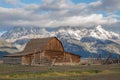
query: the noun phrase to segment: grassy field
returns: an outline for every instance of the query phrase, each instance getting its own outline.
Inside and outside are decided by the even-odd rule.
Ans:
[[[73,66],[51,66],[53,67],[49,66],[50,67],[46,66],[28,66],[16,65],[0,64],[0,80],[120,80],[120,64],[104,65],[93,65],[85,66],[87,65]]]

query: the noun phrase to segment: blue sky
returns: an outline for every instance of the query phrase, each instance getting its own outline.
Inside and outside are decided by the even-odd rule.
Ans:
[[[48,27],[52,27],[67,26],[88,27],[95,27],[98,25],[102,25],[105,29],[112,30],[112,31],[120,33],[119,28],[120,30],[120,5],[120,0],[0,0],[0,34],[4,33],[6,30],[11,29],[14,27],[18,27],[25,26],[29,27],[29,26]]]

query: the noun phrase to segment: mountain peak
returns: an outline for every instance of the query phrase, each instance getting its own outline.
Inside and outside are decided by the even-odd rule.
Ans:
[[[102,36],[102,34],[104,35],[106,35],[104,34],[109,35],[110,32],[106,30],[100,25],[98,25],[95,29],[96,32],[101,34]]]
[[[98,29],[103,27],[100,25],[99,25],[95,28],[99,28]]]
[[[119,34],[109,31],[108,31],[101,27],[103,26],[99,25],[96,27],[94,27],[96,28],[90,31],[90,36],[92,36],[92,37],[104,40],[109,39],[119,39],[119,37],[120,39]]]
[[[105,31],[102,27],[101,25],[98,25],[95,29],[101,32],[101,31]]]

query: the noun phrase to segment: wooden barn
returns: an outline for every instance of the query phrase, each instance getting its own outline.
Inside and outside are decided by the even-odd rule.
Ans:
[[[4,63],[13,64],[31,65],[74,65],[79,64],[80,60],[80,56],[78,55],[73,54],[68,52],[65,52],[62,44],[61,41],[60,41],[55,37],[50,37],[48,38],[32,39],[26,44],[26,46],[22,52],[19,52],[17,53],[4,56],[4,60],[3,61]]]

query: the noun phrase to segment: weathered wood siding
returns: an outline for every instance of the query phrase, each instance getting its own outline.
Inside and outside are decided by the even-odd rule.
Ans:
[[[64,49],[61,42],[55,38],[54,38],[50,40],[47,44],[45,48],[45,50],[50,51],[64,51]]]
[[[81,62],[80,61],[80,56],[75,55],[67,52],[64,53],[66,61],[66,62],[77,63]]]
[[[62,62],[64,57],[64,56],[63,52],[51,51],[45,51],[45,55],[48,59],[52,61],[55,60],[55,62]]]
[[[33,56],[35,60],[35,64],[40,64],[41,53],[34,53]]]
[[[20,57],[4,57],[3,62],[3,63],[8,64],[21,64],[22,58]]]
[[[28,56],[23,56],[22,59],[22,64],[25,65],[30,65],[32,63],[32,59],[31,55],[26,55]]]
[[[59,62],[63,62],[64,54],[64,49],[61,42],[56,38],[53,38],[53,39],[49,41],[45,48],[45,57],[49,60],[50,60],[52,64],[53,60],[55,63]]]

